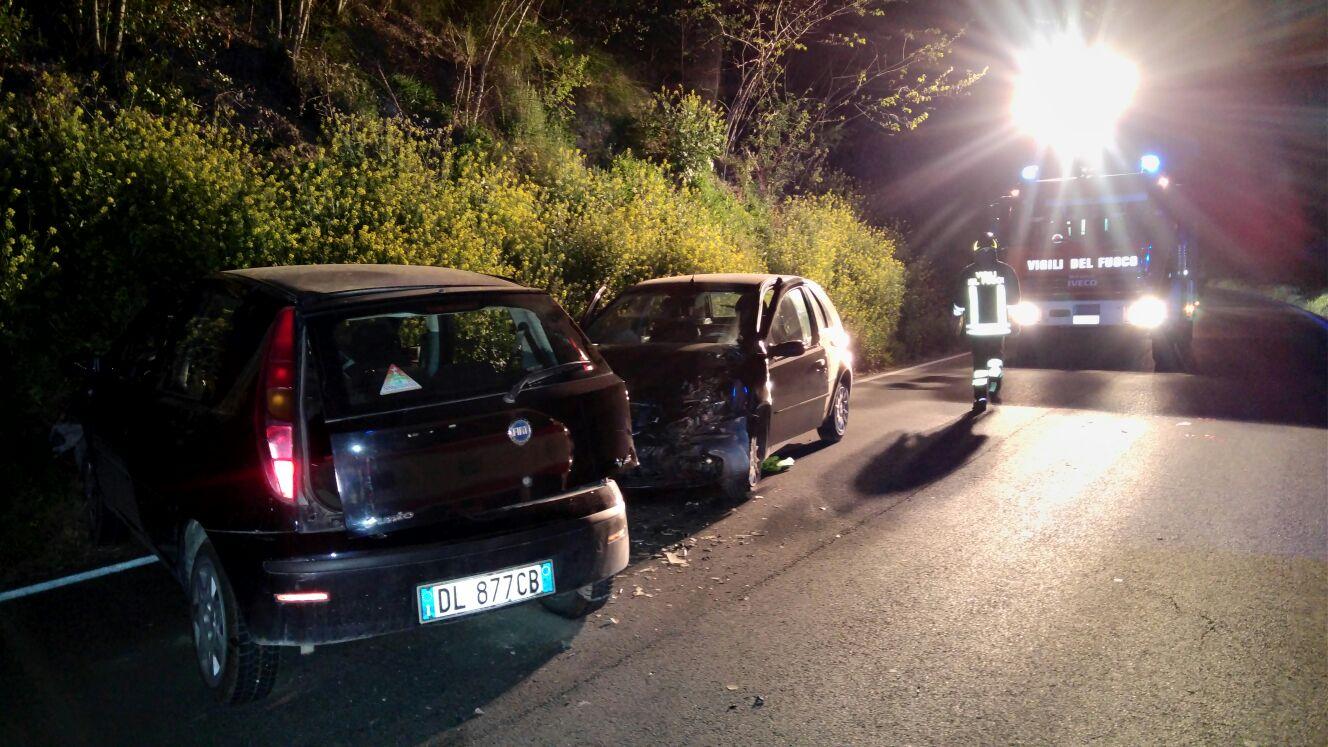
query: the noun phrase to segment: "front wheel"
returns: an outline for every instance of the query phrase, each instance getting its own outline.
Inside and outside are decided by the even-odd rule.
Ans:
[[[192,568],[189,588],[194,645],[200,671],[206,685],[220,702],[231,705],[261,700],[269,694],[276,680],[280,652],[276,647],[260,645],[250,639],[230,583],[210,542],[205,541],[196,553]]]
[[[540,601],[547,610],[559,616],[570,619],[580,619],[603,608],[611,597],[613,587],[614,577],[610,577],[569,592],[565,592],[542,598]]]
[[[830,443],[838,443],[844,436],[846,431],[849,413],[849,403],[850,389],[848,383],[841,378],[835,388],[830,408],[825,420],[818,428],[818,434],[823,442]]]

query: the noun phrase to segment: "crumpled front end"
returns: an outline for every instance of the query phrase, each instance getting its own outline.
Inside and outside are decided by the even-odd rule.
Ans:
[[[748,423],[746,400],[751,395],[746,386],[733,380],[703,376],[684,384],[682,396],[671,401],[645,399],[632,402],[632,426],[639,462],[638,467],[618,478],[625,486],[639,488],[675,488],[711,485],[732,477],[742,477],[748,470]]]

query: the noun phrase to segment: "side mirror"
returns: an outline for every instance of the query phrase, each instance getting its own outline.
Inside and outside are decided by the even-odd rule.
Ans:
[[[775,345],[768,349],[767,355],[771,358],[780,358],[795,357],[803,355],[806,351],[806,347],[802,341],[798,340],[792,340]]]

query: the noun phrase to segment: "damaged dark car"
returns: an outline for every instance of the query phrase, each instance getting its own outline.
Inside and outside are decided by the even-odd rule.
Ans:
[[[625,486],[639,488],[681,488],[719,485],[732,498],[744,497],[760,482],[762,461],[782,444],[814,431],[826,442],[839,442],[847,427],[852,376],[850,341],[835,307],[821,286],[802,277],[756,274],[688,275],[651,280],[630,287],[603,309],[592,308],[586,319],[587,333],[617,374],[626,380],[631,399],[632,429],[640,464],[620,479]]]

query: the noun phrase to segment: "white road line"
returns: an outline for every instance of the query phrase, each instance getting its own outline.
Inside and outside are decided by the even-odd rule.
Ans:
[[[904,374],[937,364],[955,360],[970,355],[968,352],[965,352],[938,359],[914,365],[906,368],[883,372],[866,377],[859,380],[861,382],[867,382],[886,377]]]
[[[108,566],[8,591],[0,592],[0,603],[96,578],[155,563],[159,559],[155,556],[144,556],[139,558]]]

